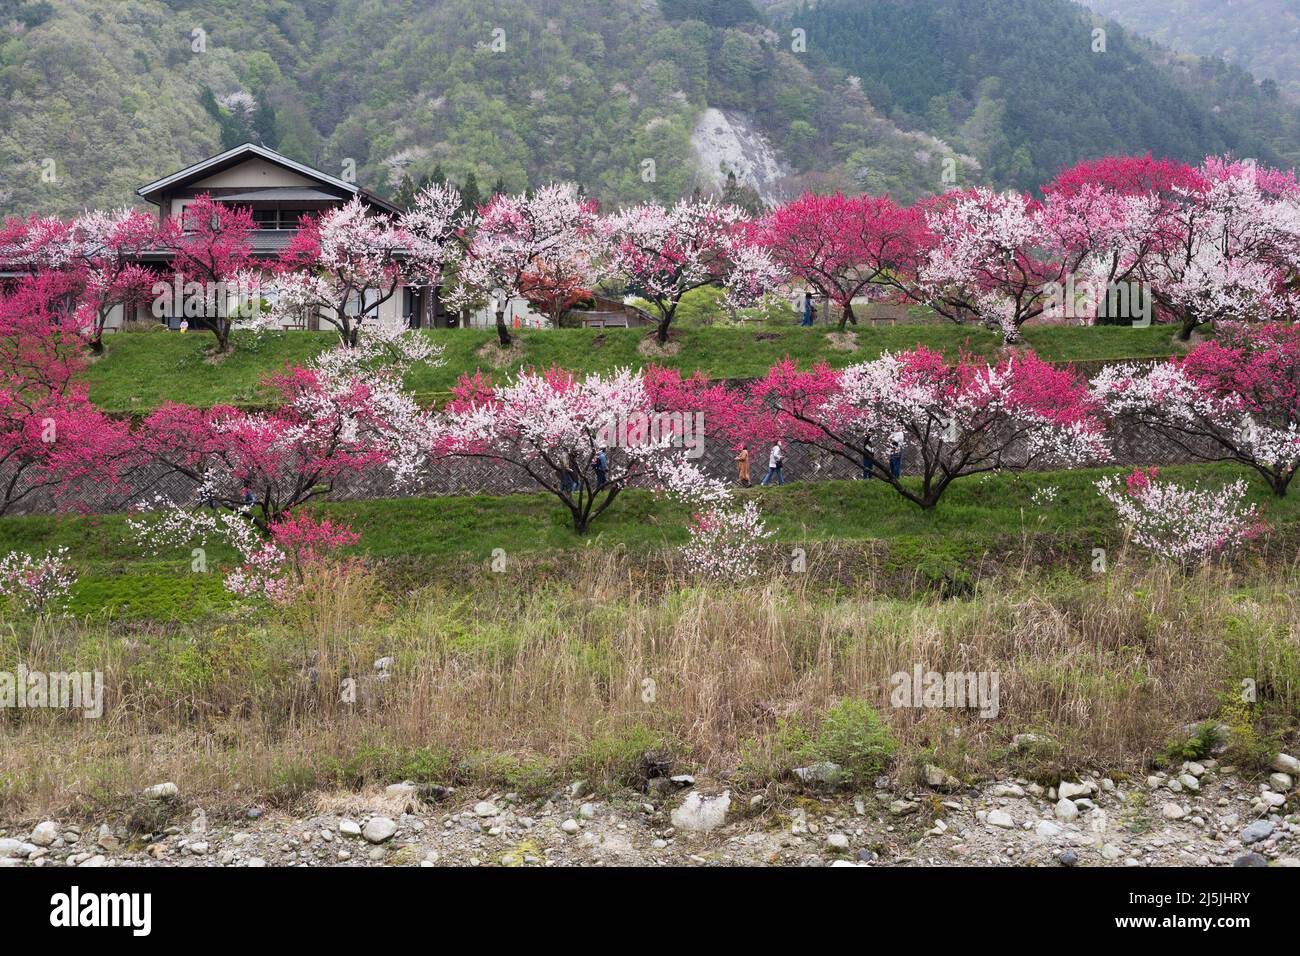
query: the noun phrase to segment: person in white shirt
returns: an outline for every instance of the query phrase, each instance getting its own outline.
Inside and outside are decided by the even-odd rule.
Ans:
[[[891,474],[896,481],[901,475],[902,458],[905,441],[905,436],[903,430],[896,430],[890,434],[888,448],[890,459],[890,468]]]
[[[764,487],[768,485],[770,479],[775,475],[778,485],[784,485],[782,467],[784,456],[781,444],[778,440],[772,447],[769,456],[768,472],[760,484]]]

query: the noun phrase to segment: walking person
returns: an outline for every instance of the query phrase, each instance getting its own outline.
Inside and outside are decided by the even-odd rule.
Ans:
[[[572,492],[580,492],[582,487],[581,473],[573,456],[571,454],[568,458],[568,471],[570,484]]]
[[[808,291],[805,293],[803,305],[803,316],[800,325],[806,327],[810,327],[814,325],[817,312],[812,293]]]
[[[784,454],[780,442],[776,441],[770,450],[768,470],[764,478],[761,482],[761,486],[767,486],[774,475],[778,485],[784,485],[782,469]]]
[[[607,482],[608,474],[608,462],[605,448],[601,448],[593,458],[592,464],[596,477],[596,491],[601,490]]]
[[[738,475],[738,480],[740,484],[746,487],[751,487],[751,482],[749,460],[749,454],[747,448],[742,446],[734,459],[737,463]]]
[[[890,433],[888,449],[891,475],[897,481],[901,476],[902,458],[905,441],[904,433],[901,429]]]

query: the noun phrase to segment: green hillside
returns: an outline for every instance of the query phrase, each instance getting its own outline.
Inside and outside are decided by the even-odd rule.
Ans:
[[[355,170],[358,182],[399,198],[423,178],[444,174],[474,194],[572,178],[605,204],[679,197],[701,181],[691,132],[706,106],[730,111],[764,136],[791,172],[786,189],[867,189],[909,199],[942,188],[945,160],[954,159],[962,181],[987,179],[1000,186],[1036,186],[1067,162],[1117,149],[1156,152],[1193,160],[1226,149],[1277,162],[1289,161],[1300,142],[1295,108],[1266,94],[1238,68],[1170,54],[1108,26],[1108,53],[1090,54],[1088,12],[1066,0],[828,0],[814,8],[708,0],[114,0],[0,0],[0,204],[6,213],[57,212],[121,205],[142,182],[245,140],[258,141],[334,174]],[[795,20],[806,36],[806,50],[794,41]]]
[[[961,350],[993,356],[1000,346],[1000,336],[980,327],[960,327],[947,324],[864,327],[856,331],[856,349],[844,349],[831,340],[833,329],[767,325],[684,327],[673,333],[674,354],[658,355],[643,351],[644,329],[516,331],[522,352],[506,366],[493,366],[491,348],[496,333],[488,329],[429,330],[424,333],[444,349],[445,366],[419,366],[409,373],[406,384],[424,401],[437,401],[463,373],[481,369],[499,376],[522,367],[548,368],[553,365],[573,370],[607,372],[618,367],[638,367],[652,362],[690,372],[701,369],[715,379],[756,377],[787,356],[807,366],[823,360],[839,367],[877,357],[881,352],[923,345],[952,355]],[[143,412],[167,400],[203,405],[219,403],[260,404],[270,397],[258,384],[265,375],[289,362],[300,362],[337,339],[332,333],[286,332],[257,341],[237,334],[235,351],[218,362],[211,361],[211,336],[160,331],[123,333],[106,338],[106,354],[89,367],[87,377],[92,401],[113,412]],[[1177,349],[1170,326],[1129,327],[1027,326],[1023,332],[1027,345],[1051,361],[1116,360],[1169,355]]]

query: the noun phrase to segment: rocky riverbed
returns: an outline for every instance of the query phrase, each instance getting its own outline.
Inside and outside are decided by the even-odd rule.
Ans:
[[[1268,774],[1247,776],[1212,759],[1193,761],[1147,777],[1084,776],[1048,786],[1013,777],[967,787],[937,766],[925,768],[925,786],[899,788],[882,776],[863,794],[809,789],[835,780],[833,764],[798,769],[789,785],[741,796],[721,782],[683,776],[654,778],[641,790],[598,799],[581,780],[547,797],[529,800],[512,793],[467,792],[404,782],[368,792],[319,794],[307,809],[293,815],[252,806],[214,820],[169,782],[149,787],[123,818],[82,825],[54,820],[14,822],[0,828],[0,866],[555,866],[600,865],[694,866],[716,865],[869,866],[1001,865],[1014,866],[1300,866],[1300,762],[1280,753]]]

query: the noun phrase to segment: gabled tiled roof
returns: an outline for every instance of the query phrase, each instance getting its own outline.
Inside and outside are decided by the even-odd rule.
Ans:
[[[338,190],[357,196],[391,213],[400,212],[397,207],[352,183],[341,180],[290,159],[271,149],[252,143],[245,143],[236,147],[187,167],[137,189],[137,195],[150,202],[158,204],[158,194],[170,188],[182,188],[188,183],[231,167],[252,157],[258,157]]]

